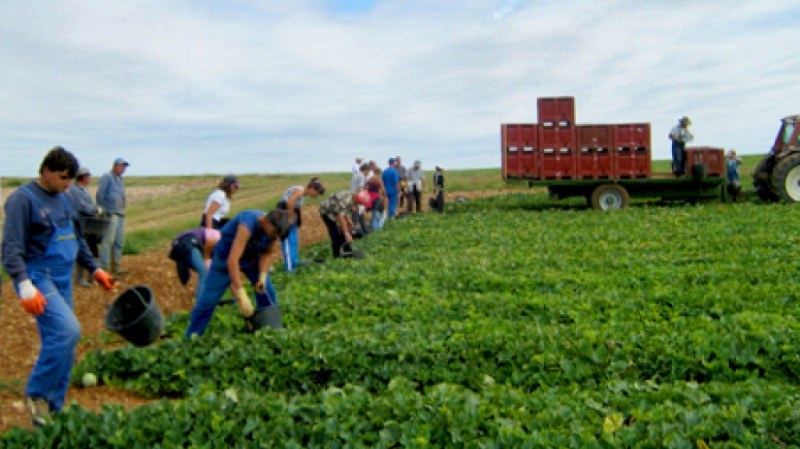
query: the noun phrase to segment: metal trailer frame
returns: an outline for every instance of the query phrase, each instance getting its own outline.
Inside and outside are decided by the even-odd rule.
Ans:
[[[547,187],[551,199],[557,200],[572,197],[584,197],[590,206],[599,210],[621,209],[628,206],[631,198],[652,198],[666,200],[684,200],[692,202],[701,200],[716,199],[723,201],[727,199],[724,176],[707,177],[696,172],[691,176],[676,178],[670,174],[658,174],[649,178],[630,178],[571,180],[543,180],[520,178],[507,178],[506,183],[524,183],[531,187]]]

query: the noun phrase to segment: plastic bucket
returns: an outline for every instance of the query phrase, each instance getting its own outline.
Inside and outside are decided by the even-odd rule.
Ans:
[[[138,285],[130,288],[120,295],[108,309],[105,316],[105,325],[107,329],[120,335],[135,346],[142,347],[150,344],[159,338],[162,333],[164,325],[164,319],[153,297],[152,291],[146,285]]]
[[[110,224],[110,218],[103,216],[85,216],[81,218],[82,231],[84,235],[91,236],[102,237]]]
[[[282,321],[280,308],[278,304],[274,304],[257,310],[251,317],[245,318],[246,327],[248,331],[253,332],[262,328],[267,327],[275,329],[282,329]]]

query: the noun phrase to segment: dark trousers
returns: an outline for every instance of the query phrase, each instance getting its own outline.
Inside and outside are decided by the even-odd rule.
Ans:
[[[321,215],[324,223],[325,223],[331,241],[333,257],[336,258],[340,257],[342,249],[348,252],[352,251],[346,243],[344,235],[337,223],[325,215]]]
[[[409,196],[408,205],[406,210],[411,213],[416,205],[416,212],[421,212],[422,196],[422,191],[418,190],[416,186],[413,186],[412,191],[408,194]]]

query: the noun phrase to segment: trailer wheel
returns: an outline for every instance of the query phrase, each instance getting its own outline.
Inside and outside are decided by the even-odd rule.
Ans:
[[[623,186],[615,184],[604,184],[596,187],[591,195],[590,203],[593,208],[599,210],[606,210],[621,209],[627,207],[629,204],[630,198],[628,192]]]
[[[796,153],[788,156],[777,162],[773,171],[772,183],[773,191],[777,193],[782,200],[788,203],[794,203],[800,201],[800,153]]]

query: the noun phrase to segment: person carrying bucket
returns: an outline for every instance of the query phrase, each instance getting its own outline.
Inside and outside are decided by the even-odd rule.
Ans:
[[[5,221],[3,229],[2,254],[3,266],[13,279],[15,290],[25,311],[35,316],[40,338],[40,351],[25,388],[25,405],[30,413],[35,426],[47,424],[51,418],[51,413],[60,411],[64,402],[75,357],[74,349],[80,337],[81,327],[73,311],[72,288],[72,273],[75,262],[92,273],[94,280],[106,290],[112,290],[117,284],[109,274],[99,268],[79,229],[79,218],[69,205],[65,193],[76,174],[78,162],[74,155],[61,147],[53,147],[41,162],[38,178],[23,185],[9,196],[5,205]]]
[[[288,234],[290,223],[288,210],[275,209],[268,213],[258,210],[246,210],[241,212],[228,222],[220,231],[220,239],[214,249],[209,272],[205,279],[202,296],[198,297],[190,316],[190,321],[185,334],[187,338],[194,334],[203,334],[225,290],[230,288],[239,305],[241,315],[247,318],[262,309],[277,310],[277,295],[268,275],[268,271],[279,255],[278,242]],[[246,276],[254,287],[256,300],[256,311],[251,300],[242,283],[242,273]]]

